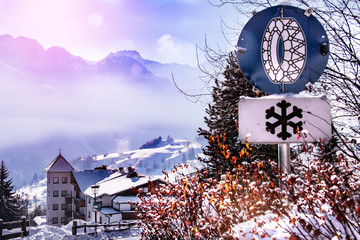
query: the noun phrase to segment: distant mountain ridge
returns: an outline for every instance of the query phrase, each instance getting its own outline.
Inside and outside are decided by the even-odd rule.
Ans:
[[[16,38],[10,35],[0,35],[0,62],[12,68],[27,74],[45,75],[49,76],[69,74],[110,74],[138,78],[155,79],[165,75],[168,79],[173,72],[183,72],[184,68],[188,71],[193,69],[189,66],[177,64],[163,64],[159,62],[142,58],[139,52],[132,50],[123,50],[110,54],[103,59],[94,63],[90,63],[81,57],[75,56],[62,47],[56,46],[51,47],[45,50],[44,47],[35,40],[21,36]]]
[[[87,68],[88,64],[80,57],[73,56],[73,55],[63,48],[59,47],[52,47],[46,50],[35,40],[24,37],[19,37],[15,38],[10,35],[0,35],[0,61],[14,68],[22,71],[26,73],[49,73],[72,72]]]

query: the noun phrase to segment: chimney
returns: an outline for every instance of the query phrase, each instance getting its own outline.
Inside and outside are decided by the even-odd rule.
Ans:
[[[99,167],[95,167],[94,170],[107,170],[107,165],[103,165]]]
[[[136,172],[134,167],[128,167],[128,171],[127,176],[129,178],[137,176],[137,172]]]

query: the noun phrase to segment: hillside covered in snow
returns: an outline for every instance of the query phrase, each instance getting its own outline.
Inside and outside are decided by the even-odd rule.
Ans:
[[[173,168],[174,165],[181,163],[189,163],[193,164],[197,163],[197,156],[201,151],[201,144],[197,141],[193,141],[175,139],[168,137],[164,141],[161,136],[144,144],[140,149],[114,153],[107,153],[100,155],[95,155],[84,158],[78,158],[70,161],[71,165],[76,169],[91,169],[105,165],[111,169],[117,169],[120,167],[135,167],[137,172],[147,175],[157,175],[162,174],[162,171],[168,171]]]

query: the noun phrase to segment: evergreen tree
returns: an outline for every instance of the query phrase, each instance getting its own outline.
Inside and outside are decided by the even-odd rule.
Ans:
[[[185,163],[186,163],[187,159],[185,153],[183,153],[182,156],[182,162]]]
[[[158,169],[160,167],[158,161],[155,159],[153,163],[153,167],[151,168],[155,169]]]
[[[275,146],[271,145],[260,145],[256,146],[256,151],[251,152],[249,156],[245,158],[239,158],[235,161],[231,161],[227,156],[239,156],[242,148],[242,144],[239,139],[238,132],[238,101],[241,96],[259,97],[265,94],[262,92],[256,91],[249,81],[245,77],[239,67],[235,53],[233,51],[228,55],[226,68],[223,73],[224,80],[215,79],[215,84],[212,89],[212,98],[213,102],[209,104],[206,110],[207,115],[204,119],[210,131],[199,129],[199,135],[203,135],[209,144],[203,149],[204,153],[207,157],[201,160],[207,164],[209,171],[209,177],[218,177],[224,173],[232,170],[234,166],[244,161],[251,161],[254,159],[265,159],[269,157],[276,158],[276,154],[277,150]],[[227,155],[222,153],[226,150],[230,153]],[[227,145],[226,149],[222,148]]]
[[[32,183],[37,183],[39,178],[38,179],[38,174],[35,172],[33,176]]]
[[[195,151],[193,147],[190,147],[188,151],[188,159],[190,160],[194,160],[196,156],[195,155]]]
[[[16,220],[19,218],[20,212],[20,204],[19,199],[18,199],[13,191],[14,186],[12,184],[12,179],[8,179],[9,175],[9,172],[3,161],[1,162],[0,171],[0,219],[4,220],[5,221],[11,221]]]

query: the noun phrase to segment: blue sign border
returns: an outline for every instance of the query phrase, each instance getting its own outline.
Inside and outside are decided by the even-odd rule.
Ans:
[[[307,16],[304,14],[306,10],[295,7],[286,5],[278,5],[264,10],[255,14],[247,23],[240,34],[237,46],[239,47],[237,54],[239,64],[244,74],[253,85],[260,90],[271,94],[292,93],[298,93],[304,90],[307,83],[313,83],[318,80],[326,67],[329,55],[329,41],[326,33],[322,25],[313,15]],[[305,65],[301,74],[295,82],[285,84],[282,90],[282,84],[271,82],[266,73],[264,67],[261,54],[262,48],[262,40],[266,29],[269,23],[272,19],[282,17],[287,18],[294,18],[298,23],[302,29],[306,39],[306,56]],[[328,50],[324,52],[321,48],[322,43]]]

